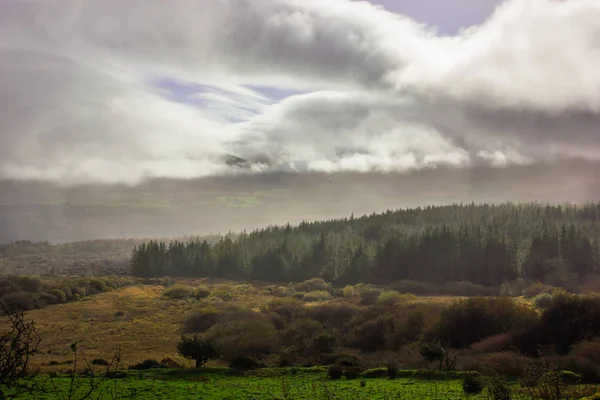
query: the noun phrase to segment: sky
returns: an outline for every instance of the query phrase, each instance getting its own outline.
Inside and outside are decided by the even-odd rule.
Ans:
[[[0,179],[35,180],[71,185],[86,183],[113,183],[136,185],[154,177],[182,179],[275,172],[313,173],[357,172],[402,173],[444,167],[474,169],[480,166],[499,168],[576,160],[599,161],[600,149],[600,3],[596,0],[421,0],[380,0],[371,2],[343,0],[172,0],[167,7],[163,0],[0,0]],[[223,154],[233,154],[249,161],[242,166],[224,163]]]

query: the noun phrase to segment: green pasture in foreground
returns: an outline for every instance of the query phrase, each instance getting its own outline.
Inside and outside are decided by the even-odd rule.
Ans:
[[[251,400],[300,399],[323,400],[381,400],[404,399],[417,400],[488,399],[488,394],[466,395],[462,389],[462,381],[449,374],[452,379],[425,379],[404,377],[392,380],[382,378],[376,379],[364,379],[364,386],[361,385],[361,379],[351,380],[329,380],[321,368],[312,369],[300,369],[295,373],[291,370],[264,370],[251,376],[236,376],[219,369],[197,370],[171,370],[127,371],[127,377],[119,379],[105,380],[91,398],[96,399],[179,399],[233,400],[242,399]],[[39,377],[39,390],[35,393],[16,397],[22,399],[67,399],[71,380],[67,375],[53,378]],[[72,399],[77,399],[89,389],[89,378],[75,378],[77,389]],[[568,397],[578,399],[595,392],[593,387],[572,387],[582,394]],[[515,394],[514,399],[528,399],[529,397]]]
[[[365,379],[366,386],[361,387],[361,379],[334,381],[326,378],[324,373],[301,372],[282,376],[232,376],[224,373],[212,372],[201,374],[183,371],[170,371],[134,372],[128,371],[128,378],[112,380],[105,380],[100,388],[101,396],[97,395],[93,398],[112,399],[116,390],[120,398],[150,399],[194,399],[221,400],[254,399],[258,400],[293,399],[349,399],[373,400],[394,399],[465,399],[460,380],[425,380],[401,378],[395,380],[381,379]],[[19,397],[23,399],[62,399],[66,397],[71,381],[69,377],[62,376],[51,379],[40,377],[40,392]],[[76,381],[79,386],[78,393],[85,393],[89,386],[89,379],[78,377]],[[471,400],[485,397],[471,396]]]

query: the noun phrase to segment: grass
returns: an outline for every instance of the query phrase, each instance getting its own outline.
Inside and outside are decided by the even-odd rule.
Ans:
[[[233,399],[274,400],[278,399],[349,400],[381,400],[404,399],[418,400],[451,399],[489,399],[486,393],[466,395],[462,389],[462,381],[455,379],[433,379],[429,380],[403,377],[393,380],[383,379],[331,380],[326,377],[323,368],[282,368],[259,370],[247,376],[237,376],[230,373],[224,368],[206,368],[202,369],[130,371],[125,379],[105,380],[95,393],[94,398],[104,399],[125,398],[148,399]],[[50,379],[46,377],[39,378],[40,390],[32,396],[20,398],[50,399],[64,398],[69,389],[71,381],[69,377],[62,376]],[[595,387],[572,387],[573,398],[594,395]],[[89,387],[89,378],[77,378],[78,393],[84,393]],[[513,383],[512,390],[515,399],[523,400],[531,398]]]
[[[455,380],[441,381],[427,381],[415,379],[397,379],[392,381],[387,379],[367,380],[365,386],[361,386],[361,380],[343,380],[333,381],[326,378],[324,373],[320,371],[316,373],[303,370],[295,374],[288,373],[282,376],[233,376],[223,371],[205,372],[190,370],[159,371],[131,374],[126,378],[115,381],[105,381],[100,389],[103,394],[100,398],[109,400],[115,391],[115,382],[117,392],[124,396],[135,393],[136,398],[151,399],[244,399],[346,399],[350,400],[357,399],[453,399],[465,398],[460,381]],[[61,394],[68,392],[70,377],[59,377],[52,380]],[[38,399],[56,399],[56,395],[51,393],[34,396]],[[46,380],[43,385],[49,393],[54,391],[50,381]],[[82,392],[86,389],[86,380],[81,378]],[[471,395],[471,399],[484,398]]]

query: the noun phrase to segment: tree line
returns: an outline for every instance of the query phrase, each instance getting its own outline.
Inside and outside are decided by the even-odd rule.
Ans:
[[[458,205],[390,211],[356,218],[352,216],[342,219],[302,223],[297,226],[273,226],[212,241],[197,239],[186,241],[150,241],[134,247],[130,261],[131,275],[143,277],[179,276],[192,277],[216,277],[273,281],[301,281],[316,277],[340,284],[352,284],[360,282],[385,283],[401,280],[410,280],[439,283],[467,281],[482,285],[495,286],[519,278],[548,282],[558,286],[566,282],[575,282],[600,271],[600,203],[555,205],[505,203],[498,205]]]

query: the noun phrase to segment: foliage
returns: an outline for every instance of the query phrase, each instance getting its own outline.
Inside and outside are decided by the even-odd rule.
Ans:
[[[245,355],[239,355],[232,360],[229,367],[235,370],[242,371],[248,371],[256,369],[261,366],[257,360],[252,357]]]
[[[36,329],[34,322],[27,320],[22,312],[13,310],[0,300],[0,314],[7,320],[8,330],[0,334],[0,397],[4,398],[3,392],[2,388],[15,389],[26,392],[32,390],[31,379],[30,358],[36,353],[41,339],[38,335]]]
[[[147,370],[155,368],[165,368],[167,367],[163,364],[154,359],[147,359],[141,362],[129,366],[130,371],[131,370]]]
[[[330,379],[336,380],[342,378],[344,371],[343,367],[339,365],[333,364],[335,365],[330,365],[327,370],[327,373]]]
[[[181,356],[191,360],[194,360],[196,368],[200,367],[210,360],[218,359],[220,356],[220,350],[212,340],[207,340],[197,335],[192,336],[183,336],[177,345],[177,351]]]
[[[462,382],[463,392],[470,394],[477,394],[482,392],[485,386],[485,384],[480,376],[476,375],[467,375]]]
[[[0,276],[0,299],[11,308],[26,311],[46,307],[50,305],[76,301],[87,296],[110,291],[131,285],[135,282],[130,278],[120,277],[93,277],[89,278],[69,277],[43,277],[33,275],[31,276]]]
[[[310,302],[316,302],[328,300],[331,298],[331,294],[329,292],[325,291],[311,291],[311,292],[304,294],[302,299],[305,301]]]

